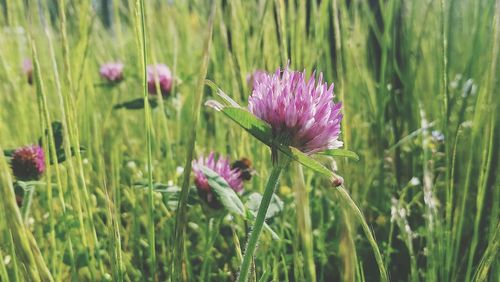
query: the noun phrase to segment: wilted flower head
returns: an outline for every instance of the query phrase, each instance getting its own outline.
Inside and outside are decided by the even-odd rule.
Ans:
[[[273,74],[265,74],[255,82],[254,88],[249,100],[249,110],[256,116],[270,124],[274,134],[280,141],[297,148],[305,153],[310,154],[324,150],[342,147],[342,142],[338,140],[340,132],[340,124],[342,119],[341,108],[341,103],[333,103],[333,83],[329,86],[324,80],[321,72],[316,82],[314,75],[307,79],[305,73],[292,71],[287,68],[282,71],[278,70]]]
[[[161,94],[164,96],[168,96],[172,88],[173,82],[173,78],[172,74],[170,70],[166,65],[162,64],[157,64],[155,65],[149,65],[147,68],[147,72],[148,92],[151,94],[157,94],[156,83],[157,78],[160,88]]]
[[[204,166],[215,172],[226,181],[235,192],[241,192],[243,189],[243,181],[240,177],[240,173],[239,169],[231,167],[229,160],[220,156],[216,160],[214,152],[212,152],[206,157],[201,157],[197,160],[193,160],[193,172],[195,176],[195,184],[201,196],[213,207],[218,207],[218,203],[213,194],[207,178],[200,167]]]
[[[249,88],[253,90],[256,84],[256,82],[261,80],[264,76],[268,75],[268,73],[264,71],[260,70],[257,70],[252,73],[248,75],[247,76],[247,84]]]
[[[17,179],[25,181],[26,180],[34,180],[39,179],[45,170],[45,157],[43,149],[37,145],[30,145],[28,146],[22,147],[15,150],[12,156],[11,165],[13,172]]]
[[[28,84],[32,84],[33,82],[33,65],[31,60],[29,59],[24,59],[22,66],[23,73],[26,75]]]
[[[100,73],[101,77],[112,83],[121,81],[123,78],[123,70],[124,66],[122,63],[118,62],[109,62],[111,63],[106,63],[100,66]]]

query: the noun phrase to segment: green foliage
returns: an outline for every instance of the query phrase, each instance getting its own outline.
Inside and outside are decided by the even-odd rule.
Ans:
[[[117,104],[113,106],[113,109],[126,109],[133,110],[144,109],[144,99],[142,98],[138,98],[129,101]],[[156,108],[158,103],[157,99],[148,99],[151,108]]]
[[[15,182],[7,162],[12,150],[4,150],[0,159],[0,179],[3,198],[0,207],[0,281],[22,281],[51,274],[54,281],[173,281],[173,260],[179,259],[182,275],[192,281],[234,281],[266,182],[272,169],[272,151],[304,165],[303,185],[309,194],[312,256],[305,253],[297,220],[299,210],[295,196],[299,175],[285,167],[276,192],[283,205],[272,199],[266,222],[254,259],[256,281],[307,281],[306,263],[312,258],[318,281],[379,281],[379,264],[383,263],[392,281],[497,281],[500,274],[498,255],[500,201],[498,152],[500,141],[498,121],[499,4],[496,0],[388,1],[296,1],[274,0],[244,1],[214,1],[213,34],[208,36],[211,1],[110,0],[88,1],[0,1],[0,148],[11,148],[41,142],[51,161],[43,178],[35,183]],[[291,69],[322,72],[327,83],[335,83],[335,100],[343,102],[342,149],[309,156],[274,140],[269,126],[245,110],[251,90],[246,78],[255,70],[273,71],[289,63]],[[209,220],[195,192],[189,172],[192,158],[214,150],[234,160],[248,157],[255,172],[237,201],[217,178],[211,179],[233,212],[217,221]],[[143,64],[166,63],[176,78],[169,99],[150,96],[145,92]],[[102,86],[98,71],[101,63],[119,60],[125,64],[124,80],[117,84]],[[17,217],[18,205],[30,201],[10,197],[8,186],[16,183],[14,196],[33,195],[26,217]],[[31,85],[22,69],[22,62],[29,57],[34,62]],[[330,184],[338,173],[346,182],[341,191]],[[177,226],[186,230],[182,245],[174,241]],[[185,187],[183,216],[178,218],[181,187]],[[221,113],[200,105],[207,103],[221,109]],[[381,257],[372,255],[374,243],[380,249]],[[144,2],[144,18],[135,4]]]
[[[201,169],[207,178],[209,185],[211,189],[217,197],[220,202],[229,212],[234,213],[238,215],[245,215],[245,207],[244,205],[234,190],[229,186],[225,180],[216,173],[208,168],[202,166]]]

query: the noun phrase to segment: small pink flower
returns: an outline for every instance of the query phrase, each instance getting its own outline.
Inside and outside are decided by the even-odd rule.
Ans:
[[[200,167],[204,166],[212,170],[225,180],[234,191],[238,193],[242,192],[243,188],[243,179],[240,177],[241,175],[239,168],[232,168],[229,160],[220,156],[216,161],[214,152],[212,152],[206,157],[201,157],[197,160],[193,160],[193,171],[195,178],[195,184],[200,194],[208,203],[210,205],[215,208],[219,206],[219,205],[212,192],[211,193],[211,188],[205,175]]]
[[[45,170],[45,157],[43,149],[37,145],[31,145],[29,146],[21,147],[15,150],[12,156],[11,165],[13,172],[17,179],[22,180],[34,180],[39,179]]]
[[[166,65],[162,64],[158,64],[154,65],[149,65],[147,68],[147,73],[148,93],[155,95],[157,94],[156,83],[156,79],[158,82],[160,87],[160,91],[163,97],[167,97],[170,93],[173,83],[173,78],[172,74],[170,70]]]
[[[31,60],[29,59],[24,59],[22,66],[23,73],[25,74],[27,78],[27,81],[29,84],[33,84],[33,65]]]
[[[111,83],[115,83],[120,81],[123,80],[123,70],[124,66],[122,63],[118,62],[109,62],[111,63],[106,63],[100,66],[100,73],[101,77]]]
[[[255,82],[252,94],[249,98],[249,111],[259,118],[267,122],[272,128],[274,136],[286,144],[295,147],[307,154],[311,154],[328,149],[335,149],[342,146],[342,142],[338,140],[340,133],[340,124],[342,119],[341,108],[341,103],[333,103],[333,84],[329,85],[324,81],[321,72],[316,82],[313,74],[308,80],[303,72],[291,71],[286,67],[282,72],[279,68],[274,74],[265,74]]]

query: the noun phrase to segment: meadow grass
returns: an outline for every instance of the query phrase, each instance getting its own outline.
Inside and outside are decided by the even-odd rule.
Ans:
[[[242,263],[248,265],[250,281],[382,281],[385,268],[390,281],[498,281],[500,237],[500,188],[498,110],[498,74],[500,31],[500,4],[497,0],[379,1],[191,0],[187,1],[127,0],[89,1],[36,1],[0,0],[0,189],[0,281],[235,281]],[[252,161],[255,174],[245,186],[242,201],[247,204],[253,191],[263,194],[270,175],[275,175],[270,149],[220,114],[202,104],[217,97],[217,87],[241,105],[247,106],[251,89],[246,78],[256,70],[272,72],[287,65],[296,70],[323,73],[326,81],[335,83],[336,100],[343,103],[342,137],[344,147],[359,154],[359,160],[318,156],[314,158],[344,178],[344,188],[334,188],[328,178],[295,162],[284,167],[276,192],[283,203],[282,210],[266,222],[276,237],[264,226],[253,259],[245,259],[245,249],[254,221],[237,214],[214,217],[201,205],[190,175],[192,159],[214,150],[235,160],[245,157]],[[48,165],[43,178],[27,184],[16,181],[9,164],[9,150],[41,141],[48,161],[57,159],[58,142],[54,137],[53,121],[62,122],[61,149],[67,157],[63,163]],[[156,63],[168,64],[175,78],[170,97],[158,96],[157,106],[149,107],[145,66]],[[123,82],[109,86],[99,76],[99,65],[117,59],[125,64]],[[114,105],[142,97],[144,110],[114,109]],[[33,81],[30,85],[21,67],[25,58],[33,60]],[[16,193],[24,198],[23,206],[18,208]]]

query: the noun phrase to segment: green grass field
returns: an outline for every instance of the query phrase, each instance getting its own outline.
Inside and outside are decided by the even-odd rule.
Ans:
[[[500,281],[500,173],[499,86],[500,2],[496,0],[317,0],[213,0],[162,1],[158,0],[34,1],[0,0],[0,281],[236,281],[243,264],[248,263],[250,281]],[[342,101],[341,155],[353,151],[360,159],[317,154],[284,166],[267,219],[253,258],[246,250],[266,183],[278,179],[269,148],[220,112],[205,105],[206,100],[221,100],[217,93],[223,92],[245,108],[253,89],[246,79],[256,70],[273,72],[288,65],[290,69],[324,75],[326,82],[335,84],[335,101]],[[212,151],[234,160],[248,158],[255,172],[241,194],[217,192],[222,207],[209,209],[195,187],[191,161]],[[23,181],[12,172],[13,148],[40,143],[44,150],[46,169],[39,179]],[[147,94],[146,66],[157,63],[168,65],[174,77],[169,96]],[[114,60],[124,63],[123,81],[109,84],[99,75],[100,65]],[[31,84],[22,66],[25,59],[33,61]],[[331,185],[337,174],[344,178],[343,186]],[[280,150],[281,159],[296,157]]]

